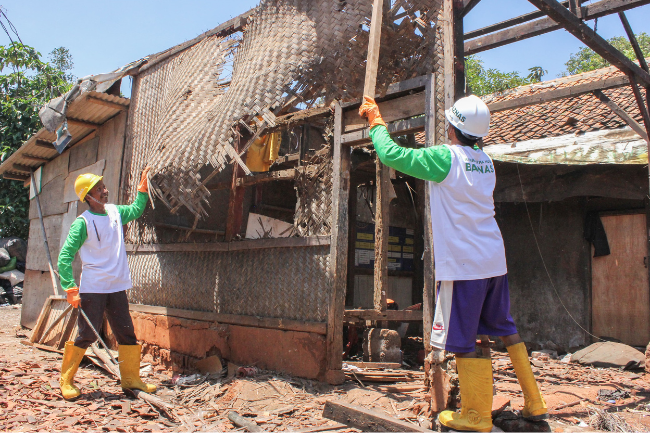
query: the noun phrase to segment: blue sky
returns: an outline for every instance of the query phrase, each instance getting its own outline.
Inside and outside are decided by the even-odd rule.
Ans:
[[[158,52],[192,38],[255,6],[258,0],[225,1],[221,0],[188,0],[181,2],[166,0],[116,0],[96,4],[77,0],[0,0],[1,4],[25,44],[33,46],[45,56],[54,48],[64,46],[70,50],[75,64],[73,74],[79,77],[109,71],[150,54]],[[564,69],[564,64],[571,54],[577,52],[582,45],[577,39],[563,30],[560,30],[479,54],[486,67],[508,71],[517,70],[526,75],[529,67],[540,66],[549,71],[546,79],[557,77]],[[465,31],[478,28],[535,10],[527,0],[482,0],[465,19]],[[637,8],[626,14],[635,32],[650,32],[650,5]],[[605,38],[625,34],[617,14],[598,20],[598,33]],[[0,30],[0,44],[9,43],[7,36]]]

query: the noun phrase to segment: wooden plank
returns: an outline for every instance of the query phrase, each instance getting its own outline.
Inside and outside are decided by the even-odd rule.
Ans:
[[[51,150],[55,150],[55,149],[52,143],[46,140],[38,139],[36,139],[34,143],[35,146]]]
[[[38,343],[42,345],[49,332],[59,323],[67,317],[68,313],[70,313],[72,309],[72,305],[68,305],[64,310],[56,319],[49,324],[48,328],[43,331],[39,337]]]
[[[402,367],[401,363],[379,362],[360,362],[346,361],[346,364],[357,367],[361,368],[372,369],[401,369]]]
[[[81,174],[90,173],[101,176],[105,168],[106,160],[102,159],[91,165],[69,173],[65,179],[64,189],[63,194],[63,201],[66,202],[76,201],[79,200],[74,190],[74,183],[77,177]]]
[[[261,328],[278,329],[290,331],[316,333],[316,334],[325,335],[327,331],[327,327],[325,323],[272,318],[268,318],[217,313],[187,310],[145,305],[131,304],[129,306],[130,311],[143,313],[169,316],[204,321],[214,322]]]
[[[273,171],[266,173],[258,175],[250,176],[239,178],[237,182],[237,186],[250,186],[272,181],[285,180],[293,180],[295,177],[297,172],[296,169],[289,169],[283,170]]]
[[[62,199],[64,191],[65,181],[64,177],[61,176],[56,178],[48,183],[43,185],[39,197],[43,217],[66,213],[68,210],[68,203],[63,202]],[[38,214],[36,198],[30,200],[29,218],[32,219],[38,218]]]
[[[386,310],[382,311],[363,309],[357,309],[353,310],[345,310],[344,316],[346,320],[362,320],[385,321],[412,322],[418,322],[423,320],[423,312],[420,310],[410,311],[412,310]]]
[[[247,240],[229,243],[225,242],[197,243],[157,244],[146,244],[140,245],[126,244],[126,251],[130,253],[173,252],[179,252],[236,251],[277,248],[297,248],[302,247],[325,246],[330,245],[330,236],[323,235],[300,238],[296,237],[265,239],[261,239]]]
[[[642,95],[637,84],[632,75],[629,75],[630,83],[639,109],[641,113],[643,118],[646,131],[649,137],[650,135],[650,113],[648,108],[650,105],[650,101],[648,101],[648,106],[647,108]],[[649,151],[650,149],[650,142],[648,142]],[[648,93],[645,94],[648,96]]]
[[[82,120],[81,119],[67,118],[67,122],[69,126],[77,126],[86,128],[94,130],[99,128],[102,125],[91,122]]]
[[[35,326],[34,325],[33,331],[29,339],[30,343],[35,343],[39,340],[44,327],[46,326],[49,315],[52,308],[52,303],[56,300],[64,298],[55,296],[49,296],[44,303]]]
[[[622,23],[632,47],[638,60],[640,65],[643,70],[648,71],[649,69],[644,55],[639,45],[635,34],[634,33],[624,12],[620,11],[618,15]]]
[[[465,55],[467,56],[529,38],[554,31],[562,27],[552,19],[547,17],[524,24],[474,39],[465,42]],[[650,3],[650,0],[603,0],[583,7],[583,20],[590,20],[612,14],[627,10]]]
[[[364,87],[364,95],[374,96],[376,92],[376,83],[377,77],[379,56],[380,50],[381,34],[383,15],[383,0],[374,0],[370,27],[366,68]]]
[[[26,269],[45,271],[49,271],[49,267],[45,247],[42,228],[38,218],[30,220],[30,226],[28,242],[29,246],[27,253],[26,264]],[[43,220],[49,243],[49,252],[54,264],[58,258],[61,229],[63,214],[59,214],[46,217]]]
[[[97,158],[99,143],[99,137],[96,136],[92,139],[78,144],[70,149],[70,153],[68,167],[68,171],[74,171],[91,165],[97,162]]]
[[[4,174],[3,172],[3,179],[10,180],[19,181],[24,182],[30,180],[29,176],[23,175],[14,174],[5,172]]]
[[[418,117],[416,118],[408,119],[395,122],[388,124],[388,132],[392,135],[403,135],[423,131],[425,126],[425,117]],[[368,128],[341,135],[341,143],[348,146],[354,146],[362,144],[368,144],[371,142]]]
[[[629,59],[600,36],[592,29],[555,0],[529,0],[529,2],[545,13],[553,20],[559,24],[590,48],[610,63],[618,68],[622,71],[628,74],[632,73],[647,86],[650,86],[650,75],[635,63]]]
[[[645,140],[648,141],[648,135],[644,128],[640,124],[613,101],[610,99],[603,93],[599,90],[597,90],[592,93],[602,102],[613,112],[617,115],[623,120],[638,134]]]
[[[29,173],[33,170],[37,168],[39,166],[28,166],[14,163],[11,168],[15,171]]]
[[[409,95],[383,102],[378,103],[384,122],[389,123],[398,120],[420,115],[424,112],[425,100],[425,95],[423,91],[412,95]],[[368,127],[369,125],[366,118],[360,117],[357,110],[350,110],[345,112],[344,117],[345,127],[343,132],[348,132]]]
[[[102,125],[98,132],[99,144],[97,152],[97,160],[104,160],[106,161],[103,173],[103,181],[109,191],[109,197],[111,201],[117,203],[121,196],[120,185],[120,178],[122,167],[126,135],[127,117],[127,112],[122,112]]]
[[[574,97],[578,96],[598,90],[603,90],[621,87],[631,84],[627,76],[622,75],[578,85],[569,86],[557,89],[544,91],[531,95],[523,96],[488,104],[488,107],[492,113],[500,111],[511,110],[527,106],[549,102],[565,98]]]
[[[68,203],[68,211],[64,214],[61,225],[61,232],[60,239],[59,248],[62,248],[69,233],[70,228],[72,224],[77,217],[77,212],[79,201]]]
[[[342,365],[343,330],[343,319],[347,281],[348,253],[348,228],[349,210],[347,206],[349,200],[350,188],[351,148],[342,146],[341,140],[343,124],[343,114],[340,102],[336,101],[334,111],[333,169],[332,188],[332,226],[330,252],[330,274],[331,288],[328,312],[326,346],[327,365],[328,375],[327,380],[331,383],[342,383],[344,376],[341,371]]]
[[[244,175],[242,168],[238,165],[232,164],[232,171],[231,188],[228,205],[228,211],[226,225],[225,242],[231,242],[235,237],[241,233],[243,218],[243,203],[245,191],[244,187],[238,185],[238,179]],[[234,150],[239,152],[241,143],[241,135],[237,134],[233,143]],[[245,162],[246,157],[245,153],[242,157],[244,162]]]
[[[442,10],[443,18],[443,49],[444,93],[445,109],[451,108],[455,101],[455,86],[454,77],[455,63],[454,58],[455,54],[454,43],[454,21],[453,0],[443,0]]]
[[[454,63],[454,99],[457,100],[465,96],[465,59],[463,37],[463,25],[464,9],[465,5],[463,0],[453,0],[453,41]]]
[[[375,229],[374,272],[374,280],[373,303],[375,310],[380,311],[385,311],[387,307],[388,277],[388,244],[390,221],[390,196],[389,191],[391,179],[390,178],[390,168],[381,163],[378,156],[376,156],[375,191]]]
[[[41,183],[43,186],[45,185],[59,176],[63,178],[67,177],[68,173],[70,151],[64,151],[64,153],[55,157],[52,161],[46,164],[43,168],[42,172]]]
[[[414,424],[399,420],[381,413],[353,405],[336,401],[328,400],[325,405],[322,416],[325,418],[342,423],[365,432],[422,432],[431,431]]]
[[[645,345],[650,339],[650,294],[648,290],[648,272],[644,266],[644,259],[647,255],[646,220],[645,213],[633,215],[603,216],[601,219],[606,232],[611,254],[606,256],[592,258],[592,309],[593,333],[598,336],[615,338],[626,344],[634,346]]]
[[[32,161],[46,163],[52,160],[54,158],[48,158],[40,156],[31,155],[27,154],[21,154],[21,158],[27,159]]]

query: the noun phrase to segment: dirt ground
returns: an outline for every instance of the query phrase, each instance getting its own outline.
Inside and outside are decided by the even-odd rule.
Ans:
[[[19,327],[20,308],[0,307],[0,430],[6,431],[167,431],[242,431],[227,418],[233,410],[265,431],[328,431],[335,432],[358,431],[321,417],[326,400],[335,400],[374,410],[415,425],[429,427],[428,405],[421,379],[404,382],[404,389],[417,389],[409,392],[391,392],[391,383],[362,384],[351,380],[339,387],[268,372],[258,372],[252,377],[202,377],[200,383],[182,387],[171,384],[171,373],[146,363],[141,364],[141,373],[144,379],[159,386],[157,396],[175,407],[166,412],[123,393],[117,382],[96,366],[84,361],[76,376],[76,383],[82,390],[82,396],[74,402],[63,401],[58,390],[58,381],[61,355],[19,344],[30,332]],[[597,408],[616,415],[617,426],[634,431],[648,431],[650,427],[650,374],[586,367],[549,360],[532,362],[551,414],[548,431],[595,431],[594,427],[589,426],[590,417]],[[511,401],[502,417],[523,407],[523,397],[506,353],[494,352],[496,407]],[[620,390],[620,398],[611,403],[597,400],[600,389]]]

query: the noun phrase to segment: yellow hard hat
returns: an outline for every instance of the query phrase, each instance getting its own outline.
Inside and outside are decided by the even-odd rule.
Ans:
[[[103,179],[103,176],[98,176],[91,173],[87,173],[79,175],[75,181],[75,192],[81,201],[83,202],[87,194],[99,181]]]

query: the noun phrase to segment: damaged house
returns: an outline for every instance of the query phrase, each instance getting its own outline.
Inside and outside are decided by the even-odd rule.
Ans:
[[[102,174],[115,203],[128,203],[134,198],[136,181],[145,165],[152,165],[151,202],[143,217],[125,227],[128,256],[134,286],[129,295],[135,327],[145,352],[171,368],[192,368],[197,360],[216,353],[229,361],[335,383],[343,382],[342,358],[352,353],[354,328],[397,328],[423,338],[422,349],[429,350],[434,276],[426,183],[382,166],[369,146],[368,125],[357,115],[364,81],[372,4],[364,1],[269,0],[197,38],[136,62],[121,72],[133,78],[131,99],[119,97],[119,78],[103,91],[86,90],[70,102],[65,118],[72,138],[60,155],[53,145],[57,135],[43,128],[0,166],[0,175],[29,184],[34,170],[40,205],[33,198],[22,324],[29,327],[48,326],[37,321],[42,304],[54,292],[41,223],[41,216],[53,265],[71,223],[85,208],[74,196],[72,185],[79,172]],[[633,344],[646,344],[649,310],[645,231],[647,194],[647,149],[627,77],[613,68],[525,87],[484,98],[493,112],[493,126],[484,148],[494,158],[498,181],[495,196],[497,217],[506,243],[514,314],[524,339],[535,344],[563,349],[589,343],[587,331]],[[449,0],[402,0],[385,8],[377,84],[379,105],[390,132],[406,146],[430,146],[445,141],[444,109],[452,104],[462,74],[454,72],[454,47],[454,11]],[[585,235],[602,248],[604,230],[610,254],[594,257]],[[629,311],[612,313],[612,297],[625,297]],[[60,323],[60,344],[73,333],[70,317]],[[636,273],[614,272],[624,259]],[[621,117],[614,105],[631,114]],[[578,94],[564,90],[580,87]]]

